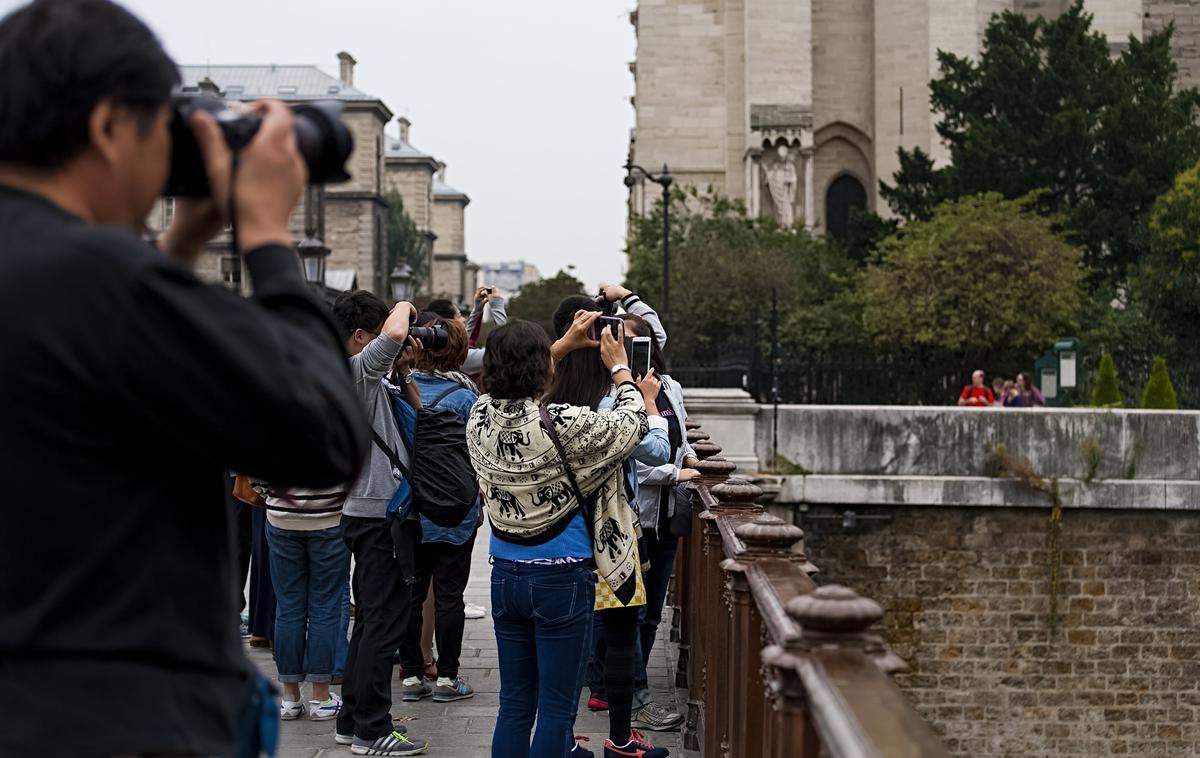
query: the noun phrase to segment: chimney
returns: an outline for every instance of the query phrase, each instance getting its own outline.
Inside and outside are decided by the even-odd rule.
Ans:
[[[439,161],[437,165],[438,165],[437,174],[438,180],[445,184],[446,163]]]
[[[353,74],[356,61],[354,57],[347,52],[343,51],[338,53],[339,67],[339,78],[347,87],[353,87]]]
[[[405,144],[409,144],[409,138],[411,122],[405,116],[400,116],[397,121],[399,128],[400,141]]]
[[[218,86],[210,77],[206,76],[198,83],[198,87],[201,93],[217,96],[221,94]]]

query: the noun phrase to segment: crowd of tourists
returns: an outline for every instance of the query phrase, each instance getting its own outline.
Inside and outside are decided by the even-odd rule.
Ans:
[[[475,694],[461,669],[465,619],[492,614],[501,682],[492,756],[591,757],[573,729],[585,685],[590,708],[609,715],[604,758],[664,758],[641,731],[678,730],[683,718],[653,697],[646,672],[662,614],[696,459],[686,439],[682,389],[666,374],[666,333],[653,308],[619,284],[563,300],[553,315],[554,335],[532,322],[506,320],[502,293],[482,286],[466,316],[448,301],[388,304],[367,290],[344,293],[328,308],[303,278],[289,224],[309,175],[296,135],[299,116],[277,101],[248,106],[246,143],[232,148],[221,123],[205,110],[182,111],[171,101],[179,71],[147,26],[110,0],[35,0],[0,20],[0,111],[22,116],[0,120],[0,313],[6,370],[0,373],[0,472],[8,483],[0,535],[0,687],[22,699],[0,722],[0,756],[256,756],[275,749],[282,720],[336,721],[333,739],[357,755],[410,756],[429,749],[393,712],[393,677],[400,677],[401,701],[459,702]],[[250,298],[201,281],[193,272],[212,238],[227,229],[253,288]],[[193,161],[192,192],[177,194],[173,224],[151,244],[143,222],[180,162]],[[490,609],[465,604],[474,546],[484,528],[492,567]],[[272,648],[279,687],[249,663],[238,627],[244,609],[252,645]],[[196,138],[192,153],[181,153],[180,134]],[[496,325],[481,339],[485,311]]]
[[[1019,373],[1015,379],[1006,379],[1000,376],[993,377],[990,387],[985,380],[986,376],[984,370],[975,370],[972,375],[972,383],[964,388],[958,399],[958,406],[981,408],[993,407],[1014,408],[1022,408],[1045,407],[1046,399],[1034,382],[1030,374],[1026,372]]]

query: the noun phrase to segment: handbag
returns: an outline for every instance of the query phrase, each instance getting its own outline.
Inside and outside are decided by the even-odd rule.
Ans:
[[[266,507],[266,502],[252,486],[249,477],[239,474],[235,476],[232,489],[232,495],[238,500],[249,505],[259,507]]]
[[[589,499],[585,498],[578,483],[552,419],[545,405],[541,403],[539,410],[542,428],[553,443],[572,491],[584,512],[585,521],[590,536],[592,532],[592,513],[595,497]],[[646,594],[640,561],[635,561],[635,593],[628,604],[621,603],[598,572],[595,591],[594,610],[598,611],[618,608],[643,606],[647,604]]]
[[[674,511],[670,518],[668,529],[671,535],[675,537],[686,537],[691,535],[693,530],[693,517],[692,491],[688,483],[678,483],[672,489],[671,494],[674,504]]]

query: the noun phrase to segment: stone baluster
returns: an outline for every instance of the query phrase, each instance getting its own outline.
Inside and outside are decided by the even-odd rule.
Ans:
[[[859,647],[884,673],[890,675],[907,670],[907,664],[887,646],[881,635],[871,629],[882,620],[883,611],[880,605],[871,599],[862,597],[851,589],[838,585],[826,585],[809,594],[793,598],[785,607],[789,615],[799,623],[804,631],[799,641],[802,648],[809,649],[813,646],[830,642],[843,646]]]

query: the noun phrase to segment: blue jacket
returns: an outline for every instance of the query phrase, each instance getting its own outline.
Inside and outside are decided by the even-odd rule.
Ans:
[[[477,528],[481,504],[478,496],[470,511],[459,526],[451,528],[439,526],[422,516],[420,520],[422,528],[422,543],[442,542],[457,545],[465,544],[472,536]],[[427,407],[445,391],[455,386],[461,386],[456,382],[436,375],[414,372],[414,379],[421,398],[422,406]],[[445,396],[436,406],[440,409],[452,410],[466,422],[479,395],[469,388],[456,390]]]

